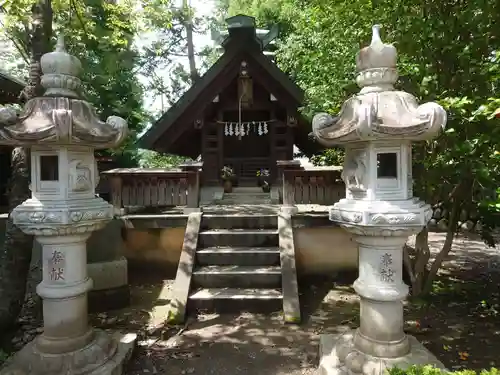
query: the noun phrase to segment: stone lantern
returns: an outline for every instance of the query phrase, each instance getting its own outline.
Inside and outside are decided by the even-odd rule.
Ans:
[[[79,97],[81,65],[79,60],[65,52],[63,38],[59,38],[55,52],[46,54],[41,58],[42,76],[41,82],[46,94],[26,102],[23,113],[19,117],[11,110],[4,108],[0,110],[0,144],[29,147],[31,151],[31,187],[32,197],[14,209],[12,213],[14,224],[27,234],[34,235],[42,247],[43,279],[36,289],[43,300],[44,331],[15,355],[1,374],[122,374],[122,363],[130,356],[136,338],[134,334],[127,335],[117,334],[110,336],[103,331],[96,330],[88,325],[87,293],[92,287],[92,281],[87,275],[87,263],[86,242],[92,232],[103,228],[113,217],[113,206],[96,196],[95,190],[99,177],[93,150],[115,147],[125,139],[127,131],[126,121],[119,117],[111,116],[104,122],[100,121],[92,105]]]
[[[412,142],[434,138],[445,127],[447,116],[443,108],[435,103],[418,104],[414,95],[394,89],[398,76],[396,67],[397,53],[394,46],[382,43],[378,26],[374,26],[371,44],[358,53],[357,62],[359,93],[345,102],[337,118],[324,113],[316,115],[313,121],[313,133],[319,142],[326,146],[345,146],[345,159],[342,176],[346,186],[346,198],[339,201],[330,209],[330,219],[351,233],[359,248],[359,276],[353,286],[360,298],[360,326],[356,331],[334,336],[327,335],[321,338],[320,351],[321,357],[320,374],[358,373],[363,374],[381,374],[389,367],[406,367],[412,364],[432,364],[442,368],[441,363],[414,338],[404,333],[403,302],[408,293],[408,288],[402,281],[403,247],[408,237],[421,231],[432,216],[431,207],[413,196],[412,185]]]

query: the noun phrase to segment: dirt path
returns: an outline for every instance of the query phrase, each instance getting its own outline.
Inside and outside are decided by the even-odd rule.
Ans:
[[[131,272],[132,305],[129,309],[91,316],[91,323],[104,329],[138,332],[140,337],[139,347],[127,370],[127,375],[152,374],[187,374],[206,375],[210,374],[253,375],[314,375],[318,364],[318,342],[320,334],[338,332],[358,326],[358,300],[351,287],[355,274],[342,275],[341,280],[300,280],[304,322],[300,326],[283,324],[280,315],[268,316],[244,313],[237,315],[200,315],[189,319],[186,325],[152,329],[165,318],[173,280],[169,278],[163,279],[144,273]],[[500,298],[498,290],[500,283],[500,254],[497,249],[489,249],[479,240],[458,238],[436,285],[435,292],[427,305],[415,303],[407,306],[405,314],[407,331],[414,335],[451,369],[468,368],[477,369],[500,366],[498,354],[500,347]],[[432,233],[430,237],[431,248],[436,249],[442,244],[445,235]]]
[[[201,315],[190,319],[185,327],[166,328],[160,340],[143,342],[129,370],[128,375],[151,373],[208,375],[213,374],[280,375],[305,375],[314,374],[318,364],[318,341],[320,333],[335,332],[357,327],[358,321],[358,300],[350,286],[356,275],[351,274],[342,276],[343,282],[310,280],[302,281],[301,301],[305,320],[301,326],[283,325],[280,315],[266,316],[251,314],[229,315]],[[406,328],[438,356],[451,369],[468,368],[479,369],[499,365],[498,352],[500,345],[500,299],[497,288],[500,282],[500,254],[497,249],[487,248],[481,241],[461,237],[455,240],[453,251],[447,260],[437,283],[436,290],[428,305],[411,304],[406,309]],[[430,233],[431,250],[438,251],[444,240],[444,234]],[[168,299],[168,287],[163,291],[164,299]]]

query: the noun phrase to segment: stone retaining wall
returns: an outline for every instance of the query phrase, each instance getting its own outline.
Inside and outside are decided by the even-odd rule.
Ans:
[[[448,230],[449,221],[450,217],[450,211],[444,207],[440,204],[433,206],[433,216],[428,225],[429,230],[434,231],[443,232]],[[467,210],[463,209],[460,214],[459,218],[458,227],[460,232],[474,232],[479,233],[482,229],[482,225],[478,218],[477,212]]]

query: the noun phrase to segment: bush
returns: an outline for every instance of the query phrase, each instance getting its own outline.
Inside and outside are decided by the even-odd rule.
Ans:
[[[0,368],[8,358],[10,356],[7,353],[0,349]]]
[[[318,154],[311,156],[310,160],[314,166],[342,166],[344,159],[344,150],[339,148],[330,148],[332,149],[327,149]]]

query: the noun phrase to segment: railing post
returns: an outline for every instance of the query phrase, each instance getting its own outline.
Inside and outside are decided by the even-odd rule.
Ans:
[[[187,204],[184,210],[184,213],[187,214],[201,211],[200,204],[199,205],[201,192],[200,191],[200,176],[203,165],[203,162],[197,162],[193,163],[180,164],[179,168],[184,172],[189,172],[188,187]]]
[[[303,170],[300,161],[296,160],[278,160],[277,165],[279,180],[283,186],[282,193],[282,200],[283,202],[282,211],[292,215],[296,214],[298,211],[295,200],[295,179],[293,175],[293,171],[299,171]]]
[[[113,205],[114,209],[114,214],[116,215],[120,215],[123,213],[122,198],[122,177],[118,175],[113,175],[115,176],[109,176],[111,188],[111,204]]]

